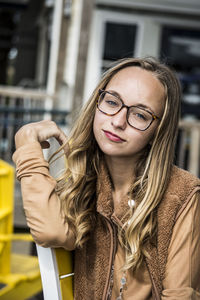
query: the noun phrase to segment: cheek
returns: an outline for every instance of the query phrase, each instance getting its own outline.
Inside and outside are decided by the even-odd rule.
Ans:
[[[145,140],[146,144],[152,143],[151,142],[152,140],[154,135],[154,131],[151,131],[150,133],[146,135]]]
[[[154,123],[156,124],[152,124],[152,127],[149,128],[149,132],[147,132],[148,136],[147,135],[148,143],[152,144],[158,128],[158,124]]]
[[[154,137],[156,130],[155,128],[149,128],[149,132],[148,130],[143,132],[142,133],[144,134],[140,141],[140,143],[141,149],[145,149],[145,148],[149,146],[147,145],[152,145]]]
[[[93,123],[93,131],[97,131],[102,129],[104,124],[105,124],[106,120],[106,116],[102,113],[97,110],[96,110]]]
[[[93,131],[96,141],[98,138],[98,134],[100,127],[101,120],[99,119],[101,119],[97,111],[95,113],[93,124]]]
[[[148,131],[148,130],[146,131],[139,131],[141,132],[135,131],[137,132],[132,133],[132,135],[129,141],[131,140],[131,141],[130,145],[135,149],[137,149],[137,151],[141,151],[145,148],[146,148],[149,143],[150,145],[154,135],[154,133],[156,131],[152,130]]]

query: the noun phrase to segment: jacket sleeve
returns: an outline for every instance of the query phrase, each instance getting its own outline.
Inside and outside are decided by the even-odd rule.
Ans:
[[[44,247],[62,247],[68,250],[73,250],[75,242],[75,235],[64,220],[64,217],[61,212],[60,201],[55,191],[56,181],[53,177],[50,176],[49,169],[49,165],[47,161],[45,161],[41,147],[39,142],[34,142],[21,147],[17,149],[13,156],[13,160],[16,165],[16,174],[21,183],[22,196],[24,209],[28,226],[30,227],[30,231],[36,243]]]
[[[173,233],[168,252],[168,260],[167,260],[165,277],[163,283],[163,290],[161,299],[164,300],[170,299],[191,300],[200,300],[200,193],[198,192],[193,195],[191,199],[180,215],[174,227]]]

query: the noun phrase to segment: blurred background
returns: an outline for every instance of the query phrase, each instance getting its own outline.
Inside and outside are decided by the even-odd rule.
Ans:
[[[12,165],[12,155],[14,151],[14,136],[17,130],[24,124],[45,119],[52,119],[67,133],[82,105],[86,102],[99,80],[102,74],[115,60],[126,57],[151,56],[161,59],[176,70],[182,86],[182,108],[179,133],[176,150],[175,164],[200,177],[200,0],[194,0],[59,0],[0,0],[0,159]],[[19,183],[15,181],[14,185],[13,208],[13,232],[18,233],[24,233],[28,232],[23,211]],[[35,254],[34,243],[26,243],[22,247],[20,242],[15,242],[11,248],[20,253]],[[4,194],[9,188],[1,184],[0,187]],[[32,299],[43,299],[41,293]],[[57,145],[51,147],[56,150]],[[61,168],[57,163],[57,169]]]

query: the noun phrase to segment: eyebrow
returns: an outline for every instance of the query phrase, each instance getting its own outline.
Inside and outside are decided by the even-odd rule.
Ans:
[[[132,105],[130,106],[135,106],[146,109],[147,111],[149,110],[153,115],[157,115],[155,113],[150,107],[140,103],[136,103],[138,104]],[[105,90],[108,92],[114,95],[115,96],[116,96],[121,100],[124,102],[124,101],[119,93],[113,90]]]

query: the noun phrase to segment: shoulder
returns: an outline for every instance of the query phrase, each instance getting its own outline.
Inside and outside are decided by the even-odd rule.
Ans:
[[[173,180],[178,180],[178,183],[180,180],[181,184],[183,182],[187,184],[187,183],[195,183],[196,185],[200,185],[200,179],[198,178],[194,175],[189,172],[174,165],[173,165],[171,173],[171,179],[170,177],[171,182]],[[189,182],[188,181],[189,179]]]
[[[177,196],[180,200],[184,200],[186,198],[190,195],[192,196],[196,191],[200,190],[200,179],[195,176],[187,171],[177,167],[178,166],[173,166],[172,169],[166,194],[173,194]]]
[[[179,166],[173,165],[172,168],[171,175],[172,177],[176,176],[174,177],[180,176],[184,179],[188,179],[189,178],[193,180],[198,181],[200,184],[200,179],[196,177],[196,176],[192,174],[188,171],[178,167]]]
[[[174,166],[172,168],[168,186],[165,192],[162,200],[159,205],[158,210],[158,214],[159,222],[163,223],[167,222],[171,219],[176,220],[178,215],[182,212],[184,207],[186,207],[191,200],[196,194],[200,192],[200,179],[199,179],[187,171]]]

